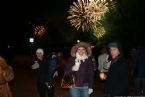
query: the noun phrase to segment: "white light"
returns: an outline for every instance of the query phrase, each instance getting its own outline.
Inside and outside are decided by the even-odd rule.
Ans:
[[[81,40],[77,40],[77,43],[81,42],[79,41]]]
[[[33,43],[34,42],[34,38],[29,38],[29,42]]]
[[[89,0],[90,2],[94,2],[94,0]]]

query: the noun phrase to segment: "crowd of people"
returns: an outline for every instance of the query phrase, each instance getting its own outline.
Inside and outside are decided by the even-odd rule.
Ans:
[[[140,45],[140,46],[134,55],[131,59],[132,59],[130,63],[126,62],[129,60],[125,57],[124,53],[123,48],[121,43],[117,41],[113,41],[101,49],[100,54],[96,57],[94,57],[95,53],[94,54],[90,44],[86,42],[79,42],[74,45],[70,50],[70,55],[68,59],[67,58],[62,72],[64,73],[72,79],[74,80],[74,85],[72,86],[68,89],[68,93],[69,97],[91,97],[94,91],[94,87],[96,79],[96,74],[99,79],[101,85],[102,97],[113,97],[117,96],[121,97],[121,96],[125,97],[129,96],[129,76],[133,77],[135,88],[135,96],[145,96],[145,58],[145,45]],[[40,97],[46,97],[46,95],[49,97],[55,97],[56,87],[56,82],[55,78],[59,75],[60,66],[60,62],[62,54],[56,52],[52,52],[47,56],[43,48],[40,48],[36,49],[35,57],[33,58],[31,68],[33,75],[37,78],[36,83],[37,89],[39,96]],[[0,97],[12,97],[12,94],[9,86],[8,85],[9,81],[13,80],[14,76],[13,68],[9,65],[7,63],[5,59],[1,56],[0,59],[0,87],[6,88],[4,89],[0,88]]]

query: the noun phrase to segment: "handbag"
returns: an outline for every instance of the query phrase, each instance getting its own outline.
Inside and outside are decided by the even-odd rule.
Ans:
[[[110,67],[111,62],[109,61],[105,61],[103,64],[103,69],[108,71]]]
[[[103,64],[103,69],[107,72],[108,71],[110,67],[111,61],[108,60],[109,56],[110,55],[107,55],[105,60]]]
[[[65,75],[67,74],[65,72],[64,74],[61,81],[61,88],[68,89],[74,86],[75,86],[75,82],[73,74],[72,76]]]

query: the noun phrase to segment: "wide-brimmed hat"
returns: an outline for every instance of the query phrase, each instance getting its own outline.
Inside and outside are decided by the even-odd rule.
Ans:
[[[74,57],[76,56],[77,49],[80,47],[84,47],[86,49],[87,55],[87,56],[91,56],[92,54],[92,49],[90,44],[85,42],[80,42],[76,44],[71,48],[71,56]]]

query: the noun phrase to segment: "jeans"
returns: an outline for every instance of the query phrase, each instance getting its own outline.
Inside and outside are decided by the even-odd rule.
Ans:
[[[137,78],[139,77],[135,78],[135,81],[136,93],[137,96],[142,96],[140,95],[145,96],[145,78]]]
[[[88,86],[84,86],[82,87],[73,87],[69,89],[69,97],[89,97],[88,90]]]

